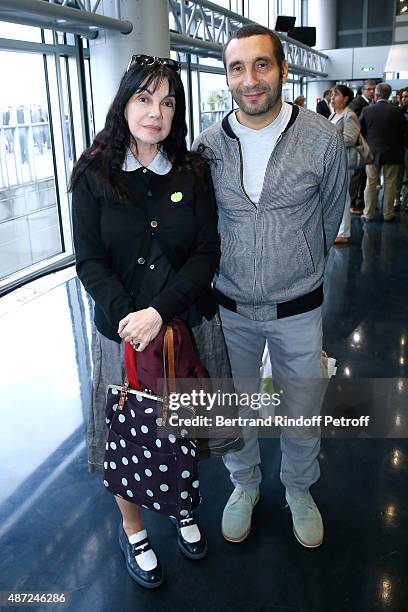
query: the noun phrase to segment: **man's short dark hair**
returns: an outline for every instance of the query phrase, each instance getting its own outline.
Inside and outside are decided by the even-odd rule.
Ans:
[[[376,85],[375,93],[379,99],[381,99],[388,100],[391,94],[392,90],[391,86],[389,84],[385,83],[380,83]]]
[[[332,90],[330,89],[328,89],[324,91],[323,94],[323,98],[324,98],[329,94],[330,94]]]
[[[368,86],[370,85],[374,85],[374,87],[377,83],[376,81],[372,79],[368,79],[363,82],[362,89],[364,89]]]
[[[278,65],[280,71],[282,71],[285,55],[281,41],[278,35],[264,26],[253,24],[249,24],[238,29],[228,40],[223,49],[222,60],[226,69],[226,51],[231,41],[235,39],[247,38],[252,36],[265,35],[270,38],[274,49],[275,59]]]

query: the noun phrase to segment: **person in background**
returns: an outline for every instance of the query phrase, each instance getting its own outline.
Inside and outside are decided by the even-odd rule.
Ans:
[[[363,135],[367,140],[368,144],[374,156],[374,163],[366,166],[367,184],[364,193],[364,201],[365,205],[364,212],[362,217],[364,221],[370,221],[374,218],[377,200],[377,186],[382,170],[384,181],[383,216],[385,222],[395,221],[393,206],[395,198],[398,175],[404,156],[404,145],[406,145],[406,120],[403,112],[400,107],[393,105],[388,102],[391,92],[391,86],[386,83],[379,83],[375,89],[375,104],[363,109],[360,120]]]
[[[105,397],[107,384],[123,384],[123,342],[130,342],[136,351],[143,351],[158,334],[162,325],[176,316],[182,316],[193,331],[216,319],[217,306],[211,295],[211,281],[219,261],[219,243],[215,197],[208,163],[197,153],[189,152],[186,147],[185,98],[179,63],[172,59],[135,55],[131,60],[107,115],[104,129],[95,138],[92,146],[84,152],[74,168],[71,180],[74,242],[78,277],[95,302],[94,320],[96,328],[92,341],[93,385],[88,434],[88,460],[92,471],[102,472],[108,431],[105,422]],[[119,527],[119,543],[125,558],[128,573],[141,587],[156,588],[163,582],[162,568],[149,540],[139,507],[130,501],[132,496],[129,490],[127,498],[115,496],[122,518]],[[206,554],[207,544],[192,515],[176,519],[179,548],[189,559],[200,559]],[[220,348],[220,324],[214,321],[213,340],[206,350],[216,354]],[[217,363],[216,372],[223,377],[222,363]],[[133,476],[139,482],[140,473]],[[169,496],[179,493],[169,490]]]
[[[323,94],[323,98],[317,103],[316,108],[316,113],[320,114],[327,118],[329,118],[332,113],[332,110],[330,106],[331,96],[331,89],[326,89]]]
[[[404,160],[399,173],[397,185],[397,191],[394,203],[394,211],[398,211],[401,207],[404,211],[408,211],[408,146],[406,145],[404,149]],[[403,112],[408,126],[408,87],[407,87],[400,90],[400,107]]]
[[[361,215],[364,207],[364,191],[366,183],[366,173],[364,167],[355,171],[351,177],[349,189],[350,195],[351,213],[354,214]],[[356,96],[350,105],[350,109],[359,117],[363,109],[374,102],[374,96],[376,81],[372,80],[366,80],[361,87],[361,93]]]
[[[339,231],[334,243],[336,245],[349,243],[351,232],[350,198],[349,189],[349,183],[352,173],[350,160],[351,158],[351,151],[356,144],[361,129],[357,115],[351,110],[349,106],[354,97],[353,91],[346,86],[341,84],[336,86],[332,89],[331,104],[334,111],[329,119],[343,136],[348,156],[348,176],[347,193],[343,216]]]
[[[305,105],[305,98],[302,94],[295,99],[293,103],[297,105],[297,106],[304,107]]]

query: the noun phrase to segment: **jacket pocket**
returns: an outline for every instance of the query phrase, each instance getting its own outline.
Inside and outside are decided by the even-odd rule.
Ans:
[[[299,255],[301,260],[300,262],[307,275],[310,275],[314,273],[316,269],[312,251],[308,240],[305,232],[302,227],[298,232],[298,241]]]

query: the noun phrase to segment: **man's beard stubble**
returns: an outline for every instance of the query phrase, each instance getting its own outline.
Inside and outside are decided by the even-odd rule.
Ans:
[[[255,88],[242,88],[237,90],[233,93],[233,97],[239,108],[243,112],[248,115],[253,116],[265,114],[271,110],[281,98],[283,81],[280,79],[278,87],[274,90],[270,87],[264,88],[266,87],[259,86]],[[259,93],[264,91],[266,94],[266,100],[261,106],[256,103],[252,104],[247,104],[245,101],[244,95]]]

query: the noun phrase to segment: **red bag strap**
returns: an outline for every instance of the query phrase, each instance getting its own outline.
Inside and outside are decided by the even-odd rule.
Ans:
[[[124,356],[124,360],[125,374],[129,384],[130,388],[137,390],[141,390],[141,386],[138,379],[137,375],[136,356],[136,352],[132,346],[129,342],[125,342]]]

